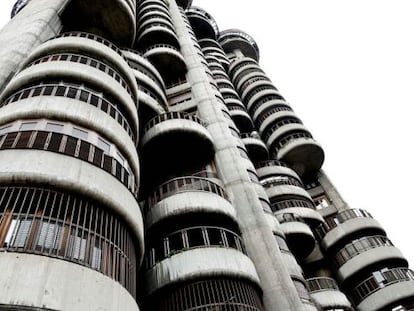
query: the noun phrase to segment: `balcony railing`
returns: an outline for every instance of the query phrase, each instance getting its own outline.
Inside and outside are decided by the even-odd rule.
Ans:
[[[169,197],[179,193],[186,192],[197,191],[208,192],[213,193],[227,200],[227,196],[223,188],[214,182],[207,179],[202,178],[193,176],[187,177],[182,177],[171,180],[163,184],[148,197],[147,202],[147,208],[151,208],[157,203]]]
[[[402,282],[410,281],[414,281],[414,272],[407,268],[396,268],[392,269],[375,272],[368,278],[356,286],[351,292],[350,296],[356,306],[369,296],[382,289],[391,285]]]
[[[359,239],[353,241],[340,250],[334,257],[334,261],[338,268],[345,264],[347,262],[354,257],[370,249],[387,246],[393,246],[392,242],[388,238],[384,236],[369,236],[371,237],[366,237]]]
[[[308,288],[311,294],[312,293],[322,291],[336,290],[339,291],[339,288],[335,280],[331,278],[327,277],[315,277],[306,280],[308,285]]]
[[[373,218],[371,214],[364,210],[358,209],[351,209],[340,212],[336,217],[336,218],[328,223],[324,223],[319,226],[316,230],[318,237],[322,239],[328,232],[335,228],[339,225],[351,219],[360,218]]]
[[[148,122],[145,126],[144,132],[146,132],[151,128],[160,123],[169,120],[178,120],[176,119],[188,120],[192,121],[204,126],[204,124],[201,119],[194,115],[186,114],[178,112],[171,112],[163,114],[162,114],[155,117]]]

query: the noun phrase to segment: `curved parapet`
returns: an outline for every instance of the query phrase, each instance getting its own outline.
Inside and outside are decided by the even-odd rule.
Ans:
[[[353,311],[352,305],[345,295],[340,290],[334,279],[327,277],[315,277],[306,280],[308,285],[309,291],[312,299],[318,306],[324,310],[334,309],[338,309],[346,311]]]
[[[203,9],[198,7],[193,6],[186,11],[188,19],[191,24],[193,29],[195,32],[197,38],[201,39],[205,38],[216,39],[219,33],[219,30],[217,24],[212,16]]]
[[[259,281],[257,273],[251,260],[241,252],[235,249],[218,247],[209,247],[205,248],[197,248],[184,251],[163,260],[146,272],[147,286],[146,293],[150,294],[166,286],[189,281],[206,278],[227,277],[245,279],[258,285]]]
[[[218,40],[221,45],[226,53],[231,53],[236,50],[240,50],[244,55],[244,56],[249,57],[258,61],[260,57],[260,54],[258,46],[254,39],[249,35],[243,31],[236,29],[229,29],[224,31],[220,32]]]
[[[61,260],[38,255],[9,253],[0,253],[0,266],[3,271],[0,276],[0,282],[3,287],[0,293],[0,305],[13,306],[10,310],[26,310],[25,306],[30,306],[30,310],[77,310],[81,311],[94,310],[130,311],[140,311],[133,296],[123,287],[101,273],[82,266]]]

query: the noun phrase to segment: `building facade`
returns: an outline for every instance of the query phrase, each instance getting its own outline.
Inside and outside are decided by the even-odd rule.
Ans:
[[[363,311],[393,311],[414,310],[414,272],[410,270],[406,259],[387,237],[384,228],[366,211],[349,207],[323,171],[324,151],[259,65],[259,47],[250,35],[238,29],[220,30],[213,17],[187,0],[18,0],[12,12],[12,19],[0,32],[0,270],[0,310],[159,311],[284,311],[288,310]]]

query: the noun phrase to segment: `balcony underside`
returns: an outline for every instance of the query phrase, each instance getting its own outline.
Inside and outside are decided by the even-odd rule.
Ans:
[[[338,290],[332,290],[324,290],[311,293],[311,297],[314,302],[324,310],[337,309],[349,311],[353,310],[351,304],[347,298],[343,293]]]
[[[315,239],[313,234],[309,227],[305,224],[300,222],[287,222],[281,224],[281,228],[286,237],[287,242],[291,250],[299,259],[303,259],[311,253],[315,246]]]
[[[207,130],[201,125],[192,121],[179,119],[177,120],[167,120],[156,125],[147,131],[144,136],[142,142],[142,164],[144,178],[148,185],[154,186],[172,176],[181,176],[183,171],[200,168],[210,162],[214,156],[214,148],[212,139]]]
[[[111,40],[120,45],[131,46],[135,39],[136,32],[135,9],[135,0],[108,0],[104,1],[96,0],[73,0],[67,7],[62,16],[63,25],[65,25],[65,30],[81,30],[86,31],[107,37]]]
[[[324,161],[324,152],[320,145],[314,140],[310,139],[299,138],[291,141],[278,150],[277,155],[278,160],[280,160],[286,163],[296,171],[301,177],[306,177],[315,173],[321,168]]]
[[[187,71],[186,64],[184,59],[180,52],[170,47],[166,46],[154,46],[146,51],[145,55],[151,62],[156,68],[162,76],[166,84],[182,79],[185,75]]]
[[[215,40],[217,35],[216,31],[212,24],[206,18],[195,13],[186,13],[188,14],[188,18],[193,29],[198,39],[202,39],[206,38]]]

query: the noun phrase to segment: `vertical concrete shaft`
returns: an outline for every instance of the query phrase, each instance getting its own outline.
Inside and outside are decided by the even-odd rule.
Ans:
[[[253,166],[250,162],[240,156],[233,136],[232,136],[216,98],[202,63],[190,35],[175,1],[170,1],[170,13],[178,35],[182,53],[186,61],[188,72],[187,76],[192,88],[193,99],[197,102],[199,116],[206,122],[208,129],[214,140],[216,153],[215,159],[218,170],[225,184],[231,200],[237,211],[240,226],[247,251],[254,264],[259,275],[264,293],[264,302],[266,310],[271,311],[303,310],[302,304],[287,270],[283,264],[283,259],[271,229],[267,222],[253,183],[249,179],[247,168]]]
[[[21,63],[33,49],[48,39],[58,34],[61,29],[61,21],[59,17],[65,6],[71,0],[38,0],[31,1],[7,24],[0,30],[0,94],[7,84],[18,70]]]
[[[321,186],[324,190],[331,200],[333,204],[337,209],[339,211],[341,211],[349,208],[348,204],[347,204],[331,181],[328,177],[323,170],[320,170],[318,174],[318,180]]]

